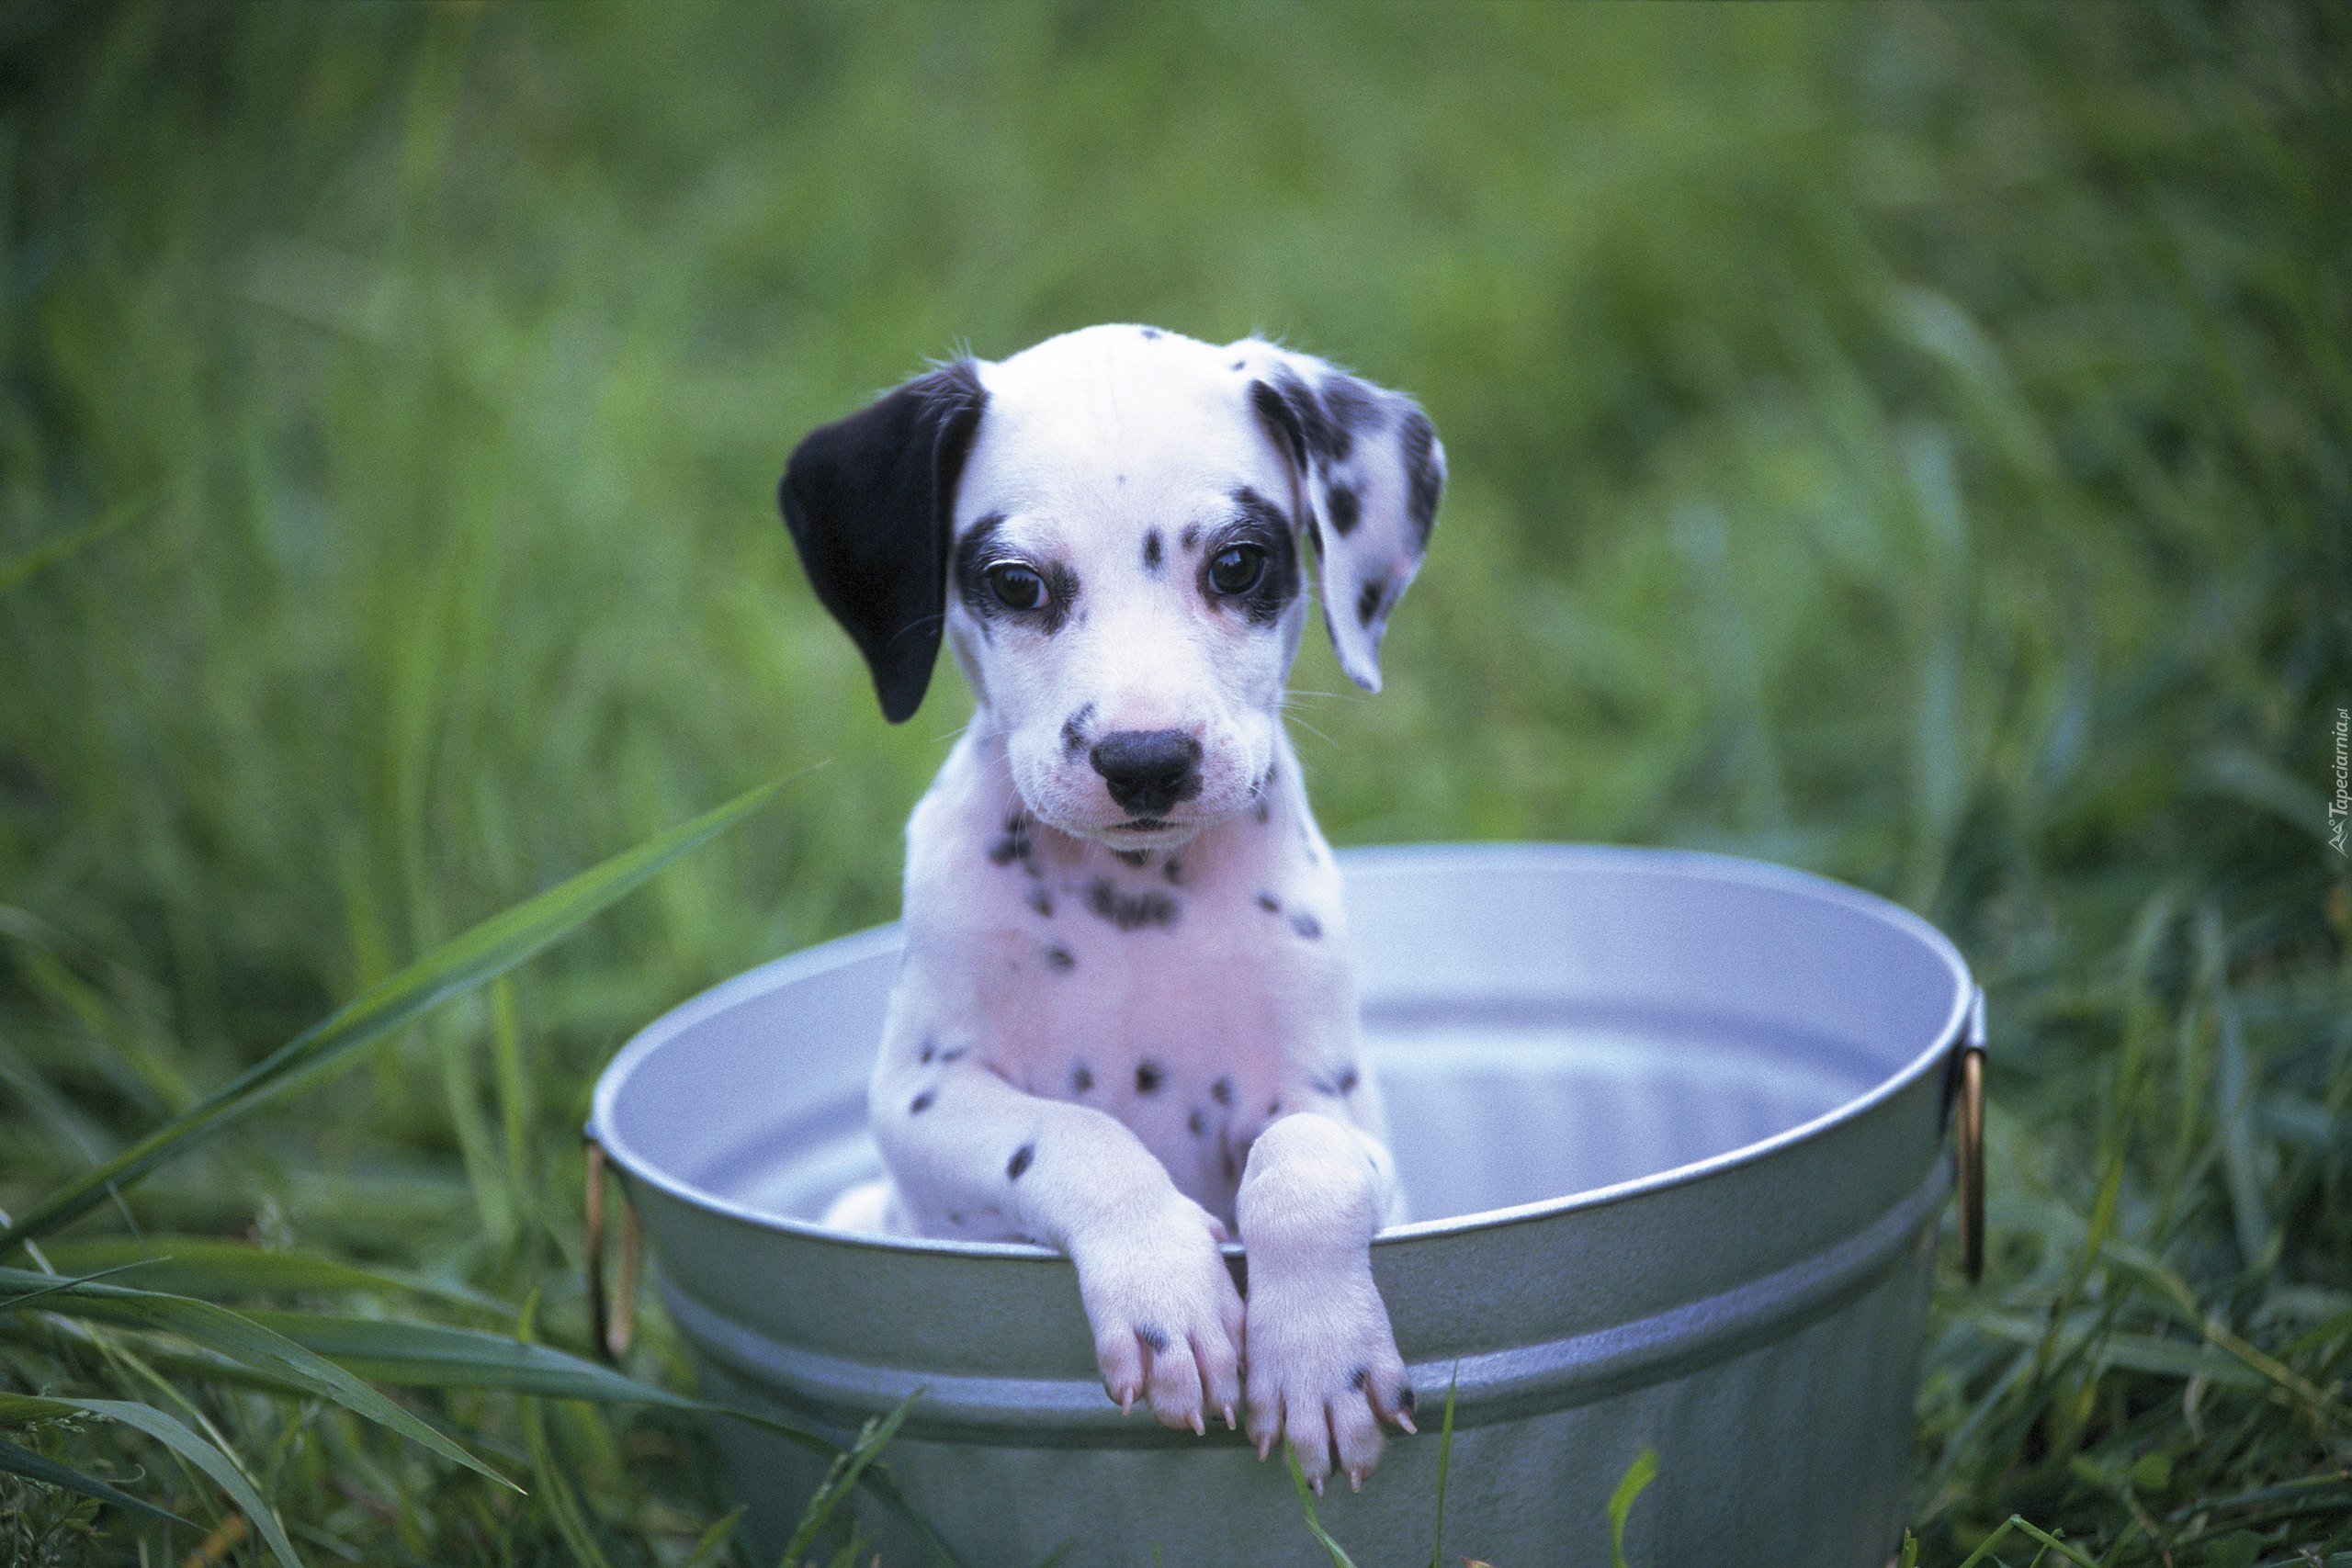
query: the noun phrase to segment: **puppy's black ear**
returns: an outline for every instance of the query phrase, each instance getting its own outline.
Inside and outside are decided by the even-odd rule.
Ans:
[[[889,392],[864,411],[809,433],[794,450],[778,491],[785,519],[817,596],[852,637],[870,667],[884,716],[895,724],[915,713],[927,689],[942,635],[947,549],[956,486],[987,398],[973,362],[967,358],[914,379]]]

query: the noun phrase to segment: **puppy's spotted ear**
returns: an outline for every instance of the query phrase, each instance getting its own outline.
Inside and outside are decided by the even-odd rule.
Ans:
[[[1232,345],[1254,410],[1287,452],[1298,475],[1310,537],[1320,553],[1319,588],[1327,626],[1340,668],[1368,692],[1381,689],[1377,650],[1388,616],[1422,561],[1446,474],[1443,451],[1428,419],[1409,398],[1372,386],[1317,359],[1252,339]]]
[[[967,358],[913,379],[854,415],[810,432],[793,452],[778,491],[785,519],[817,596],[850,635],[869,665],[884,715],[895,724],[915,713],[928,686],[943,630],[947,547],[956,486],[987,398],[974,363]]]

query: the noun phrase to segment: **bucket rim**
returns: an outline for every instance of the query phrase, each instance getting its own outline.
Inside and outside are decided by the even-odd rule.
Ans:
[[[1554,867],[1568,863],[1718,883],[1732,882],[1804,894],[1888,927],[1917,942],[1941,963],[1953,984],[1951,1008],[1926,1047],[1867,1090],[1801,1123],[1721,1153],[1623,1181],[1541,1200],[1385,1227],[1374,1235],[1374,1249],[1513,1225],[1629,1202],[1763,1161],[1869,1112],[1938,1068],[1971,1040],[1980,994],[1964,958],[1948,937],[1927,919],[1884,897],[1810,871],[1708,851],[1534,840],[1461,840],[1352,847],[1333,852],[1345,874],[1438,860],[1464,869],[1508,869],[1515,864]],[[818,1244],[919,1255],[1066,1261],[1064,1254],[1038,1244],[892,1236],[853,1232],[756,1208],[689,1182],[631,1148],[617,1128],[616,1103],[638,1066],[678,1034],[748,998],[898,947],[900,923],[893,920],[772,959],[689,998],[646,1024],[611,1059],[596,1080],[585,1133],[627,1176],[689,1207],[761,1230]],[[1221,1247],[1228,1258],[1246,1254],[1238,1240]]]

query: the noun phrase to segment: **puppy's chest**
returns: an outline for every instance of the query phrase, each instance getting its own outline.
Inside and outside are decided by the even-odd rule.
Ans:
[[[965,908],[960,922],[978,995],[980,1027],[1001,1066],[1033,1076],[1035,1093],[1057,1092],[1050,1072],[1075,1051],[1120,1047],[1114,1058],[1134,1057],[1148,1098],[1154,1065],[1167,1074],[1198,1066],[1247,1071],[1300,1048],[1299,1026],[1339,963],[1336,875],[1311,875],[1286,858],[1185,851],[1116,858],[1099,851],[1059,857],[1036,848]],[[1120,1059],[1087,1065],[1098,1080],[1119,1075]]]
[[[1340,1074],[1352,1059],[1352,998],[1345,970],[1338,871],[1310,827],[1273,811],[1263,823],[1248,817],[1175,851],[1120,856],[1006,818],[965,875],[910,886],[910,921],[951,961],[967,1011],[949,1025],[989,1066],[1024,1091],[1102,1109],[1132,1128],[1188,1193],[1222,1212],[1255,1135],[1306,1084]]]

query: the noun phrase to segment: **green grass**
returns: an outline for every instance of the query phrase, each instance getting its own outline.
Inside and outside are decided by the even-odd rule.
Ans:
[[[1955,935],[1990,992],[1992,1251],[1981,1288],[1946,1273],[1932,1318],[1911,1519],[1922,1564],[2011,1562],[2066,1549],[2100,1564],[2300,1564],[2352,1550],[2352,875],[2326,840],[2335,718],[2352,683],[2352,35],[2324,6],[1668,9],[1480,6],[187,8],[52,3],[0,14],[0,1206],[21,1217],[475,923],[766,778],[831,766],[553,950],[222,1128],[53,1238],[109,1269],[127,1233],[246,1239],[273,1259],[101,1282],[251,1309],[583,1348],[577,1131],[594,1071],[654,1011],[752,962],[895,913],[899,827],[964,714],[953,680],[895,731],[792,564],[770,496],[796,436],[961,343],[991,355],[1094,320],[1146,320],[1213,339],[1263,328],[1420,397],[1446,439],[1454,477],[1431,558],[1390,638],[1385,694],[1355,696],[1312,638],[1295,682],[1317,809],[1336,841],[1530,837],[1702,845],[1803,864],[1900,897]],[[329,1398],[234,1375],[188,1336],[75,1315],[62,1290],[0,1316],[0,1395],[141,1405],[235,1461],[306,1561],[674,1563],[741,1553],[693,1409],[560,1398],[488,1375],[401,1397],[526,1497]],[[0,1438],[190,1519],[194,1530],[0,1475],[0,1559],[175,1562],[240,1507],[198,1461],[108,1419],[6,1404]],[[628,1371],[641,1384],[690,1387],[676,1340],[656,1314]],[[1367,1568],[1427,1544],[1347,1541]],[[270,1561],[250,1520],[229,1559]]]

